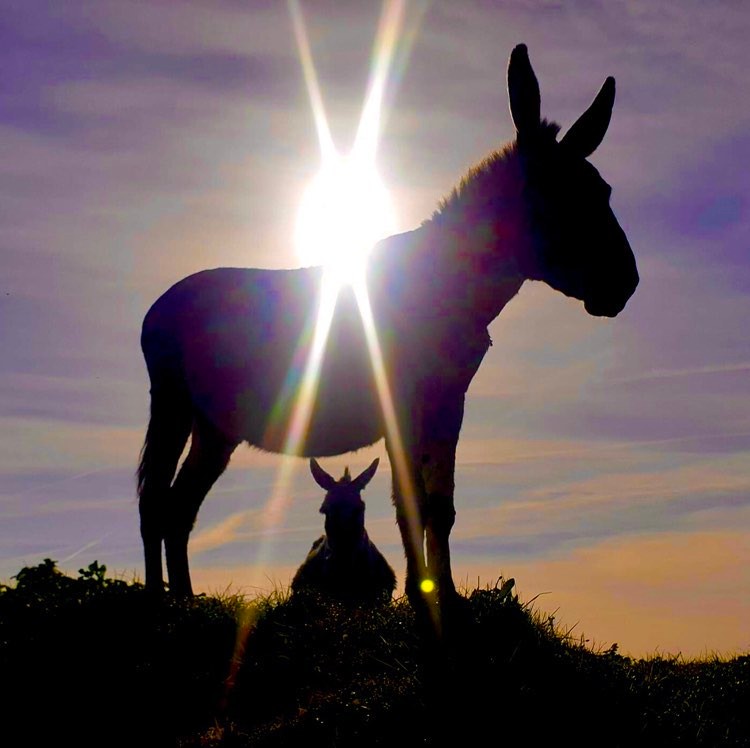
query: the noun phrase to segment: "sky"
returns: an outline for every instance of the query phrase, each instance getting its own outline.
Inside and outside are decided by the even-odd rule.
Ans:
[[[637,257],[642,283],[616,319],[591,318],[581,303],[529,282],[489,328],[494,342],[469,390],[456,471],[457,520],[452,536],[454,578],[467,589],[513,576],[522,597],[592,644],[634,654],[728,655],[750,649],[750,245],[748,228],[750,116],[745,88],[750,20],[744,3],[509,0],[503,2],[410,0],[387,87],[377,166],[395,201],[399,231],[417,227],[470,166],[514,136],[504,83],[509,52],[525,42],[542,90],[542,114],[567,128],[588,105],[608,74],[618,81],[610,131],[591,160],[613,187],[612,205]],[[295,267],[295,215],[305,187],[319,168],[318,142],[287,3],[223,2],[3,1],[0,56],[0,581],[49,556],[72,573],[96,559],[124,578],[143,577],[134,474],[148,416],[148,381],[139,344],[141,322],[151,303],[174,282],[205,267]],[[280,458],[243,446],[203,504],[190,546],[194,586],[204,591],[283,589],[322,529],[321,492],[299,460],[277,524],[269,526],[263,515],[278,473]],[[335,143],[350,148],[365,95],[381,5],[310,0],[301,5]],[[382,445],[322,463],[329,472],[362,470],[378,455],[381,468],[365,493],[368,531],[403,580],[404,561],[390,498],[388,462]]]

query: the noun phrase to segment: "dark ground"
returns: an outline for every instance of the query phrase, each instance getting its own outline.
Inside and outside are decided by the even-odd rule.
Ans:
[[[693,746],[750,746],[750,656],[692,661],[664,658],[635,660],[618,655],[615,647],[597,653],[556,629],[553,619],[522,606],[509,588],[476,590],[467,595],[464,612],[441,642],[420,634],[409,603],[403,599],[374,610],[349,609],[321,599],[286,599],[281,595],[247,601],[238,597],[151,600],[141,585],[106,578],[104,567],[94,562],[75,579],[62,575],[50,561],[20,570],[14,586],[0,586],[0,683],[7,745],[197,746],[343,746],[460,745]]]

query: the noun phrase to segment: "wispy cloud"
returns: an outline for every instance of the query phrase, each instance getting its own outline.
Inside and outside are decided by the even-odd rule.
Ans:
[[[197,532],[192,537],[190,543],[191,551],[198,553],[218,548],[231,543],[247,540],[258,530],[259,511],[245,511],[232,514],[217,524]]]
[[[100,545],[107,536],[106,533],[103,537],[89,542],[85,544],[64,558],[60,559],[60,564],[65,564],[89,550]]]
[[[68,471],[70,475],[106,468],[124,467],[130,464],[134,472],[138,454],[145,431],[141,429],[58,422],[53,423],[39,419],[5,418],[1,420],[6,434],[0,459],[0,473],[6,471],[58,469]]]
[[[737,373],[743,373],[750,372],[750,362],[746,363],[728,364],[720,364],[692,367],[680,369],[657,369],[645,372],[639,375],[613,380],[611,384],[633,383],[637,383],[655,379],[668,379],[718,374]]]
[[[457,579],[465,578],[473,586],[478,575],[483,583],[494,583],[499,574],[515,577],[524,600],[543,593],[534,606],[555,615],[559,623],[605,647],[617,641],[622,652],[640,656],[669,653],[695,657],[715,653],[729,655],[748,650],[750,639],[745,623],[750,612],[746,596],[736,593],[750,584],[746,531],[725,530],[717,532],[662,533],[610,539],[545,560],[500,559],[493,564],[484,561],[479,564],[463,563],[457,565]]]

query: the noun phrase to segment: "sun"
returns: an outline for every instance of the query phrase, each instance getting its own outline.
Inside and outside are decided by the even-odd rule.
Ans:
[[[302,265],[322,265],[336,288],[346,283],[354,284],[362,277],[368,253],[377,241],[396,232],[396,216],[392,199],[372,160],[363,154],[355,152],[345,157],[334,151],[325,154],[321,169],[305,189],[297,215],[295,241],[298,259]]]
[[[393,202],[376,167],[376,155],[388,74],[402,22],[404,7],[402,0],[385,1],[373,56],[371,78],[351,151],[344,156],[335,146],[326,114],[301,9],[297,0],[288,0],[302,68],[317,132],[321,156],[321,168],[304,191],[298,211],[294,235],[297,258],[303,266],[323,265],[328,288],[335,293],[345,282],[355,285],[362,279],[368,253],[378,240],[396,233],[397,220]]]

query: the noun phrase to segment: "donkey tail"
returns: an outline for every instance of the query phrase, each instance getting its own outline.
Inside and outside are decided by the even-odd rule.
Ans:
[[[151,384],[150,417],[144,442],[140,452],[137,473],[138,495],[141,501],[142,511],[144,499],[150,504],[149,495],[157,494],[164,498],[174,476],[178,462],[191,431],[193,419],[193,410],[189,391],[186,383],[177,340],[164,323],[158,301],[149,311],[144,320],[141,337],[141,345]]]
[[[138,496],[142,500],[151,489],[166,490],[170,486],[176,470],[178,462],[190,434],[193,422],[193,410],[189,394],[186,388],[180,384],[173,383],[169,386],[152,387],[151,394],[150,417],[143,445],[140,452],[137,473]]]

